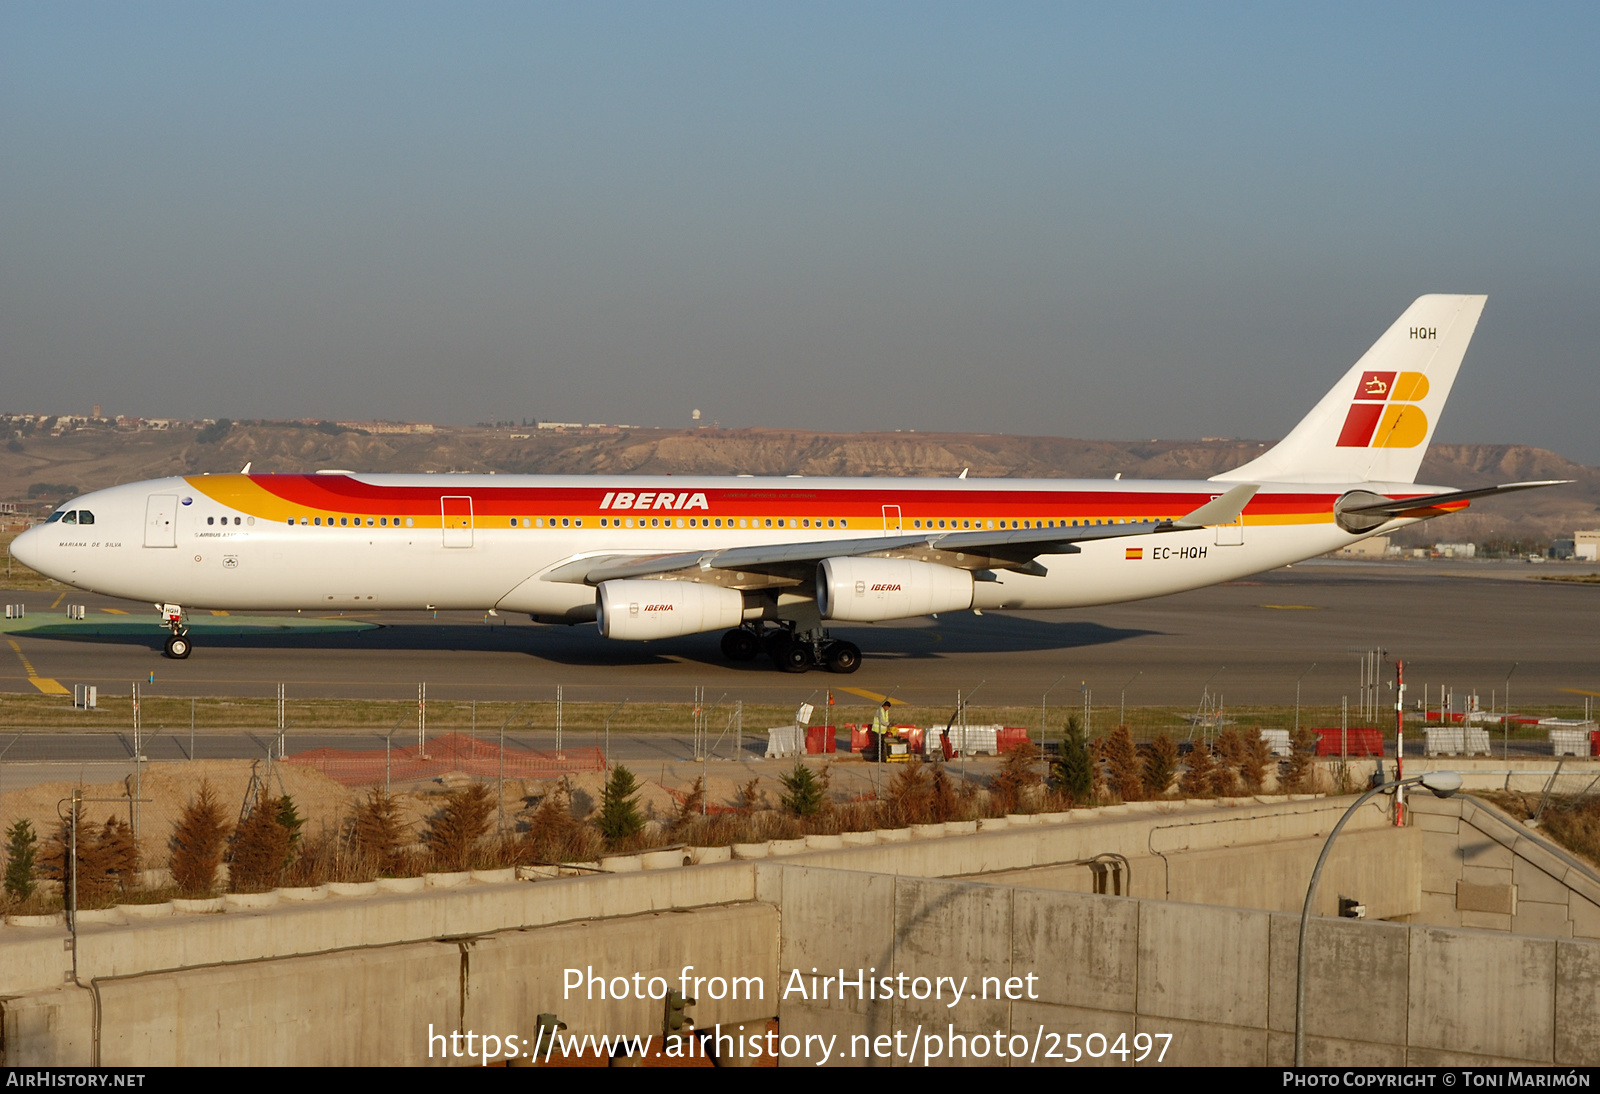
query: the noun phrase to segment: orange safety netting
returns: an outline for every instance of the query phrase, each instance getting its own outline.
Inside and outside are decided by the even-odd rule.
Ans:
[[[345,786],[363,786],[383,781],[408,782],[432,779],[455,771],[477,777],[554,778],[566,774],[606,771],[602,750],[593,747],[565,749],[560,753],[507,748],[503,754],[499,744],[452,732],[426,742],[422,750],[413,745],[385,750],[353,750],[322,748],[288,755],[283,762],[312,767]]]

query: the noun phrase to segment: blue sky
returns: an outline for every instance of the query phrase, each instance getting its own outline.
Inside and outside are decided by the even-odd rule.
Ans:
[[[191,415],[381,417],[463,422],[499,417],[686,425],[692,407],[725,424],[856,430],[914,428],[1115,437],[1281,436],[1417,294],[1484,291],[1491,298],[1438,439],[1532,443],[1600,464],[1595,323],[1600,313],[1599,10],[1591,6],[1355,5],[274,5],[9,5],[0,17],[0,409]]]

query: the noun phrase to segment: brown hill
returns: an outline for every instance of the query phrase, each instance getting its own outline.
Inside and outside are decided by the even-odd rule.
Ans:
[[[479,428],[442,429],[432,434],[331,433],[299,425],[235,425],[219,442],[201,443],[194,429],[133,433],[91,427],[60,435],[23,437],[20,451],[0,447],[0,499],[26,502],[37,483],[85,491],[124,482],[179,474],[235,472],[249,462],[256,471],[306,471],[333,467],[367,471],[540,473],[954,476],[967,467],[972,477],[1055,477],[1202,478],[1240,464],[1260,453],[1268,442],[1233,440],[1181,441],[1088,441],[1065,438],[953,433],[821,433],[770,429],[716,430],[537,431],[514,439],[508,431]],[[1528,445],[1435,445],[1423,463],[1421,481],[1464,488],[1525,479],[1572,478],[1575,485],[1485,503],[1447,522],[1418,529],[1419,540],[1543,539],[1600,524],[1600,471]],[[52,490],[34,500],[52,505],[59,499]]]

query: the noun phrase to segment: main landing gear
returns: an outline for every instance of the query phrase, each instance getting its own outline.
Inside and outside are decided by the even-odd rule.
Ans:
[[[825,631],[818,630],[799,635],[791,628],[781,627],[765,635],[747,626],[725,632],[721,640],[721,648],[724,656],[733,661],[751,661],[764,650],[779,670],[794,673],[802,673],[819,666],[836,673],[847,674],[855,672],[861,664],[861,650],[852,642],[832,639]]]
[[[187,637],[186,629],[182,624],[183,610],[179,605],[164,604],[157,606],[162,614],[164,623],[171,632],[164,645],[164,655],[170,658],[180,660],[188,658],[192,650],[192,643]]]

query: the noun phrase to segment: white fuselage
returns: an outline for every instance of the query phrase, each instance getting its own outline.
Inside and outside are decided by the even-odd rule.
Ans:
[[[592,586],[544,576],[577,559],[817,542],[936,530],[1116,523],[1178,518],[1222,493],[1227,484],[1181,481],[726,478],[340,474],[191,476],[116,486],[66,503],[60,513],[92,513],[93,524],[56,519],[25,532],[12,547],[17,558],[41,572],[82,589],[151,603],[238,610],[349,609],[499,609],[548,618],[582,618],[596,600]],[[1333,504],[1349,489],[1428,493],[1414,484],[1268,484],[1264,485],[1235,525],[1083,542],[1076,553],[1041,555],[1043,574],[1000,570],[975,584],[972,607],[985,610],[1068,608],[1153,597],[1215,584],[1319,555],[1412,521],[1397,520],[1358,536],[1334,522]],[[803,585],[782,593],[780,605],[811,599]]]

